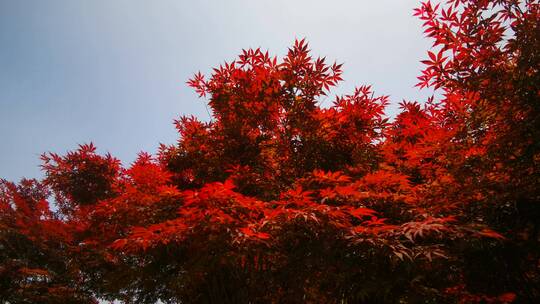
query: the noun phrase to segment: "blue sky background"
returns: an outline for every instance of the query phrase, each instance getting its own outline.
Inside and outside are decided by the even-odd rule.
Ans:
[[[205,120],[209,119],[203,102],[184,82],[199,70],[206,74],[216,65],[233,59],[243,48],[260,47],[278,55],[283,55],[296,38],[307,38],[313,55],[344,63],[344,82],[333,92],[339,94],[351,92],[357,85],[372,84],[376,93],[390,95],[393,103],[388,114],[396,113],[396,104],[403,99],[423,101],[432,93],[413,88],[421,67],[420,62],[431,43],[423,37],[420,22],[412,16],[412,10],[419,2],[415,0],[352,0],[348,1],[296,0],[217,0],[213,1],[147,0],[0,0],[0,177],[15,181],[22,177],[41,177],[39,155],[47,151],[62,153],[75,148],[81,143],[94,142],[101,152],[110,152],[126,165],[133,161],[139,151],[156,152],[159,143],[172,144],[178,138],[171,121],[181,115],[193,114]]]

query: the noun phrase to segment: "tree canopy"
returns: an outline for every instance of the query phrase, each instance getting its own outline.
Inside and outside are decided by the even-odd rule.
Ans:
[[[297,40],[282,59],[259,49],[243,50],[237,59],[215,68],[207,78],[199,72],[187,84],[208,101],[213,118],[207,122],[185,115],[174,122],[180,137],[175,145],[163,145],[155,155],[143,153],[127,168],[111,155],[100,155],[90,143],[64,155],[42,154],[43,180],[0,181],[0,303],[97,303],[97,299],[120,300],[126,303],[276,303],[532,303],[540,300],[540,3],[536,0],[451,0],[435,4],[425,0],[413,13],[423,21],[424,32],[432,41],[417,86],[437,89],[442,97],[419,101],[403,101],[396,118],[384,114],[390,98],[375,94],[371,86],[359,86],[349,95],[337,96],[331,107],[322,107],[320,102],[342,79],[342,65],[312,55],[305,40]]]

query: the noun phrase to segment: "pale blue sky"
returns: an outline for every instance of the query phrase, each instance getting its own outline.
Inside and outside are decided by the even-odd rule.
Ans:
[[[344,63],[344,81],[334,93],[350,93],[357,85],[372,84],[377,94],[389,94],[394,104],[402,100],[424,100],[429,94],[413,87],[421,66],[420,62],[430,44],[423,36],[419,21],[412,17],[412,10],[419,2],[414,0],[352,0],[348,1],[296,0],[219,0],[211,1],[151,0],[0,0],[0,176],[15,181],[22,177],[41,177],[39,155],[46,151],[61,153],[77,147],[79,143],[94,142],[101,152],[110,152],[128,165],[140,150],[155,153],[159,143],[173,144],[178,138],[171,121],[183,114],[193,114],[203,119],[208,119],[204,104],[184,82],[198,69],[207,74],[213,66],[232,59],[244,48],[259,47],[282,56],[297,37],[306,37],[314,54]],[[395,106],[389,111],[395,113]]]

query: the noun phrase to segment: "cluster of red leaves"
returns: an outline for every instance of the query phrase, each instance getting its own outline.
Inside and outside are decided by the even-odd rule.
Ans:
[[[388,96],[375,96],[370,86],[360,86],[351,95],[337,96],[333,105],[324,109],[319,103],[341,79],[341,64],[327,64],[325,58],[312,58],[306,41],[296,41],[282,60],[258,49],[244,50],[237,60],[214,69],[209,79],[198,73],[187,83],[202,97],[206,97],[214,118],[208,123],[187,116],[174,121],[180,136],[177,145],[162,146],[156,157],[143,153],[126,169],[111,155],[100,156],[93,145],[84,145],[67,155],[43,154],[44,182],[24,181],[18,186],[4,181],[0,190],[0,288],[0,300],[11,302],[46,302],[44,295],[81,302],[91,302],[96,297],[142,303],[259,303],[488,303],[533,302],[540,299],[540,216],[538,183],[540,176],[540,75],[540,6],[538,1],[485,1],[451,0],[444,4],[423,3],[414,13],[424,22],[425,33],[434,41],[418,85],[442,90],[442,99],[401,103],[401,111],[391,122],[385,115]],[[48,190],[54,194],[56,210],[49,209]]]
[[[65,251],[74,248],[73,231],[51,211],[47,201],[48,191],[44,185],[35,180],[23,180],[17,185],[0,179],[0,302],[5,303],[48,303],[71,302],[97,303],[88,288],[83,287],[84,278],[80,271],[76,261],[66,259]]]

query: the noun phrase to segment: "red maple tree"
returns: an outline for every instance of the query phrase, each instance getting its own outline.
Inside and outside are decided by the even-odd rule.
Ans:
[[[401,112],[391,121],[385,114],[388,96],[376,96],[368,85],[359,87],[350,95],[336,97],[332,107],[322,108],[319,100],[341,81],[342,64],[328,64],[324,58],[313,58],[305,40],[296,41],[281,60],[259,49],[244,50],[236,60],[216,68],[207,79],[200,72],[187,82],[202,97],[206,97],[214,118],[209,123],[185,116],[175,122],[180,137],[176,145],[162,146],[156,156],[143,153],[126,169],[111,155],[99,155],[91,143],[63,156],[49,153],[42,156],[45,177],[42,181],[24,180],[17,184],[4,181],[0,184],[0,300],[9,303],[96,302],[98,298],[136,303],[308,303],[530,303],[540,300],[540,3],[536,0],[451,0],[435,5],[426,0],[415,12],[433,43],[417,86],[439,89],[442,98],[418,102],[401,102]],[[51,194],[57,207],[54,211],[49,205]]]

